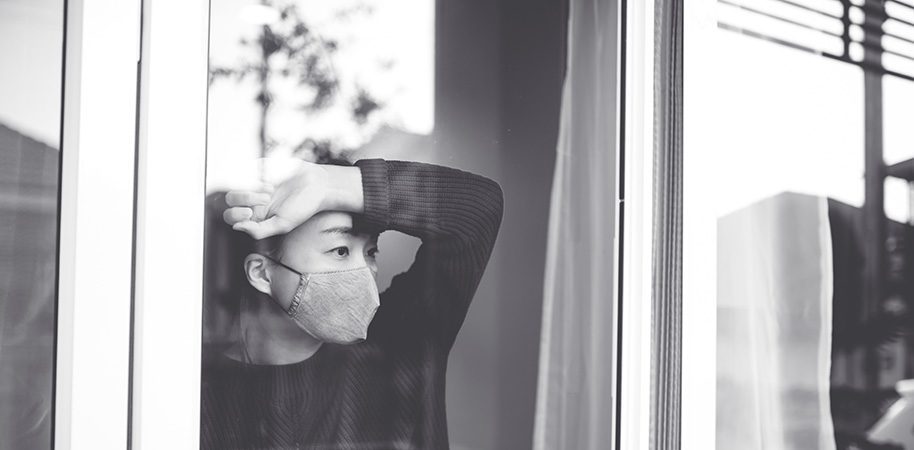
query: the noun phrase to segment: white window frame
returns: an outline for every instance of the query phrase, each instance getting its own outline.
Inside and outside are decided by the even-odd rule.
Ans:
[[[203,251],[207,116],[209,4],[208,0],[146,0],[143,5],[142,49],[137,178],[135,314],[134,320],[132,437],[133,449],[199,448],[201,339],[202,327]]]
[[[624,70],[622,74],[625,78],[623,111],[624,123],[620,128],[625,131],[622,151],[624,155],[624,186],[625,190],[621,255],[622,265],[621,277],[622,285],[620,304],[622,308],[621,327],[621,367],[617,368],[620,398],[618,450],[648,450],[650,441],[651,320],[652,264],[653,245],[652,236],[654,125],[654,1],[619,0],[625,3],[625,14],[619,14],[625,22],[625,34],[620,41],[625,50]]]
[[[126,447],[128,410],[134,190],[136,85],[139,38],[139,0],[68,0],[66,9],[61,178],[54,428],[54,448],[59,449],[121,449]]]
[[[713,119],[706,114],[707,102],[701,100],[715,94],[714,85],[715,77],[709,75],[716,65],[721,64],[716,53],[708,50],[714,47],[714,40],[718,35],[716,0],[694,0],[684,10],[684,50],[683,85],[685,101],[683,119],[683,205],[682,340],[682,415],[681,424],[683,448],[714,448],[716,439],[717,381],[717,299],[716,285],[703,283],[706,272],[717,267],[701,267],[688,263],[696,255],[716,251],[716,242],[696,238],[698,228],[707,226],[701,218],[706,198],[697,198],[689,194],[702,189],[691,189],[696,181],[692,174],[701,173],[696,164],[703,164],[702,158],[689,158],[690,152],[694,155],[715,142],[710,137],[714,132]]]

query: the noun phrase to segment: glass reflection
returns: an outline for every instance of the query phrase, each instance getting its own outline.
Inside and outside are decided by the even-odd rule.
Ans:
[[[714,145],[696,158],[708,178],[694,184],[705,197],[694,210],[705,224],[717,230],[717,448],[910,448],[914,443],[914,409],[910,408],[910,380],[914,378],[912,266],[910,184],[914,179],[910,133],[897,124],[908,121],[910,104],[898,100],[911,94],[914,75],[910,50],[896,45],[905,12],[900,2],[868,1],[863,9],[836,2],[748,2],[740,0],[715,0],[720,9],[713,52],[728,63],[721,65],[714,103],[705,112],[714,119]],[[713,256],[695,257],[686,264],[712,263]],[[684,239],[705,239],[709,231],[696,232]]]
[[[0,106],[0,449],[48,449],[51,443],[52,393],[55,330],[54,325],[58,211],[58,181],[63,9],[63,0],[8,0],[0,2],[0,94]]]
[[[448,359],[447,382],[435,387],[435,397],[447,395],[447,437],[453,448],[527,448],[532,445],[539,347],[543,290],[541,281],[545,265],[550,191],[559,132],[564,53],[565,3],[550,1],[503,14],[516,6],[487,1],[304,0],[229,0],[212,3],[207,179],[209,217],[207,227],[204,355],[234,355],[236,363],[276,360],[257,349],[252,335],[246,352],[238,352],[243,329],[255,326],[235,319],[258,310],[237,300],[243,289],[253,288],[240,266],[230,264],[256,252],[252,259],[274,268],[287,289],[278,297],[292,305],[298,288],[296,272],[327,271],[293,255],[276,255],[276,245],[258,249],[243,233],[226,232],[224,193],[232,189],[257,189],[262,179],[275,179],[303,166],[301,161],[346,165],[345,160],[418,161],[486,176],[511,191],[517,208],[506,208],[506,221],[499,233],[500,249],[496,248]],[[419,249],[426,241],[406,233],[382,233],[377,238],[377,286],[381,294],[394,287],[398,276],[412,267],[431,277],[451,253],[442,246],[426,259]],[[241,393],[277,400],[266,410],[301,411],[301,396],[285,396],[260,388],[238,388]],[[447,212],[454,201],[478,200],[452,217],[496,206],[488,196],[444,195],[430,210]],[[389,183],[404,175],[425,184],[429,166],[388,166]],[[416,384],[375,381],[363,398],[370,401]],[[376,423],[348,432],[342,421],[330,426],[314,421],[314,435],[379,431]],[[445,426],[439,406],[421,408],[428,423],[415,423],[416,430]],[[370,257],[374,237],[369,231],[356,246],[349,246],[349,255]],[[410,352],[371,353],[366,356],[397,366]],[[360,415],[342,401],[325,420]],[[441,281],[435,288],[459,294],[464,282]],[[340,362],[339,354],[316,350],[315,361]],[[257,427],[261,417],[251,407],[251,420],[236,421],[239,426]],[[262,155],[284,163],[260,166],[251,162]],[[207,360],[202,384],[218,380]],[[268,419],[265,436],[285,437]],[[415,431],[415,439],[442,439],[442,435]],[[415,198],[398,192],[390,196],[407,205]],[[392,410],[383,420],[403,423],[403,416]],[[492,186],[478,178],[460,176],[458,181]],[[318,395],[309,405],[320,409],[329,399]],[[248,373],[254,382],[270,369]],[[396,447],[387,439],[376,444],[378,448]],[[293,368],[280,368],[279,372],[293,377]],[[291,271],[271,262],[269,257],[286,265]],[[460,270],[445,270],[441,274],[459,274]],[[315,295],[302,289],[301,298]],[[367,231],[353,223],[353,231]],[[204,399],[204,408],[216,404]],[[348,284],[359,286],[363,277]]]

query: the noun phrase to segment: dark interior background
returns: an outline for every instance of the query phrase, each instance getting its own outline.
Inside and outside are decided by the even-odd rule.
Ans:
[[[493,255],[450,358],[447,395],[450,439],[453,449],[526,449],[532,447],[548,216],[559,121],[561,89],[565,63],[566,0],[438,0],[436,6],[435,132],[424,141],[409,143],[425,150],[415,153],[431,161],[489,176],[500,183],[505,193],[505,215]],[[382,253],[392,248],[381,243]]]

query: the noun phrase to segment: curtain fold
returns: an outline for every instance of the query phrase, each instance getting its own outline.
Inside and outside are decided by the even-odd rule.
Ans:
[[[718,221],[717,262],[717,396],[716,440],[718,448],[803,450],[808,449],[835,450],[829,393],[829,380],[831,365],[833,274],[832,244],[827,201],[823,198],[784,192],[723,217]]]
[[[611,0],[570,0],[567,47],[567,66],[563,89],[548,235],[547,260],[544,281],[544,302],[534,439],[534,449],[612,449],[613,361],[613,292],[616,185],[616,138],[617,4]]]

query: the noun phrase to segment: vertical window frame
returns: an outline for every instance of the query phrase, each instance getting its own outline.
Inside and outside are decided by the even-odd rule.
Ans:
[[[136,246],[136,274],[133,346],[131,444],[133,448],[199,448],[200,383],[202,319],[204,203],[205,195],[209,25],[209,0],[162,0],[143,2],[142,43],[137,176]]]
[[[139,39],[139,0],[112,0],[100,1],[70,0],[65,2],[63,111],[62,116],[57,307],[56,319],[53,447],[58,450],[123,448],[127,440],[130,315],[132,288],[134,184],[136,125],[136,92]]]
[[[625,21],[621,40],[621,65],[623,79],[620,109],[621,127],[621,164],[624,197],[620,200],[624,207],[620,216],[623,230],[619,256],[621,268],[619,275],[621,286],[618,300],[620,336],[618,346],[620,354],[617,370],[618,396],[617,449],[647,450],[650,444],[651,328],[652,255],[654,250],[652,231],[653,215],[654,100],[653,77],[655,60],[654,47],[654,1],[619,1],[625,6],[619,19]]]

